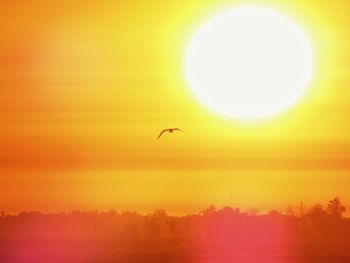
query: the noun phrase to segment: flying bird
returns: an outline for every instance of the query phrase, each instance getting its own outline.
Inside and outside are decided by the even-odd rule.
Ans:
[[[177,128],[170,128],[162,130],[160,134],[158,135],[158,139],[161,137],[164,132],[174,133],[172,132],[176,131],[180,131],[183,132],[181,129]]]

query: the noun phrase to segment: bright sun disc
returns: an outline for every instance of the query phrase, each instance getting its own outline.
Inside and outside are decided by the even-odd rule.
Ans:
[[[233,118],[253,120],[267,117],[278,113],[296,102],[304,92],[312,74],[312,57],[311,46],[301,29],[286,18],[265,8],[252,6],[246,6],[229,9],[217,15],[202,25],[192,38],[187,49],[185,60],[185,73],[189,85],[198,99],[214,111]]]

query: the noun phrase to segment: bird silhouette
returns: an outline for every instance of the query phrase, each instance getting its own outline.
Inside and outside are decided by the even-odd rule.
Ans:
[[[184,132],[180,129],[178,128],[170,128],[162,130],[160,134],[158,135],[158,139],[162,136],[164,132],[174,133],[173,132],[175,131],[179,131]]]

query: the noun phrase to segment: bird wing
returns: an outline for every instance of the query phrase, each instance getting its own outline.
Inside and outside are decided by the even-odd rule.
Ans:
[[[158,139],[161,137],[164,132],[168,131],[168,129],[164,129],[164,131],[163,129],[159,135],[158,134]]]
[[[178,128],[174,128],[173,130],[177,130],[183,132],[184,132],[184,131]]]

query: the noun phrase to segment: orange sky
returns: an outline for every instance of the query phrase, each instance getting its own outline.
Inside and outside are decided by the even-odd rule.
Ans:
[[[348,190],[350,163],[350,125],[348,121],[350,110],[349,71],[350,52],[349,1],[219,1],[215,0],[163,1],[159,0],[141,1],[67,1],[16,0],[3,2],[0,11],[0,124],[0,208],[9,212],[25,210],[57,211],[75,209],[123,209],[143,211],[164,208],[174,213],[197,211],[212,203],[218,206],[230,204],[243,208],[256,207],[261,209],[282,208],[289,204],[325,202],[336,195],[350,203],[350,194]],[[244,123],[226,119],[208,110],[193,97],[184,79],[183,68],[184,51],[191,35],[202,22],[223,9],[241,4],[259,4],[284,14],[301,26],[312,41],[315,69],[308,91],[298,104],[276,117],[258,123]],[[175,126],[182,127],[187,134],[171,136],[156,140],[159,130]]]

